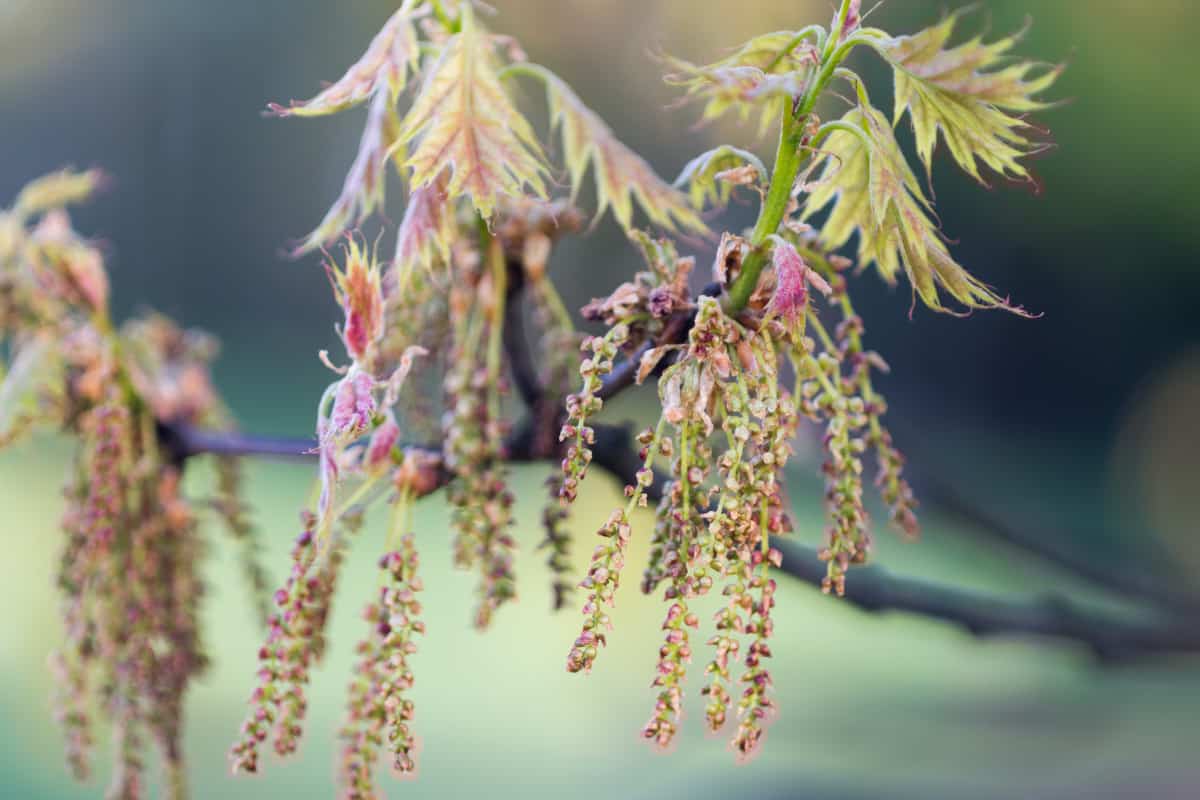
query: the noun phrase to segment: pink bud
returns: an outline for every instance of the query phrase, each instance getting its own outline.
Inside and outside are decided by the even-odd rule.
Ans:
[[[797,325],[804,314],[808,300],[808,294],[804,276],[808,268],[796,249],[789,243],[780,240],[776,242],[773,252],[773,265],[776,277],[776,288],[769,307],[769,311],[782,317],[791,325]]]
[[[392,451],[399,439],[400,430],[394,418],[389,412],[388,418],[375,431],[368,446],[365,458],[366,465],[372,469],[379,469],[391,465],[392,461]]]
[[[847,14],[840,32],[840,37],[844,38],[856,30],[861,24],[862,19],[861,14],[861,0],[851,0]]]
[[[328,266],[338,299],[343,308],[345,320],[342,338],[349,355],[356,360],[364,358],[370,348],[383,334],[383,310],[384,304],[381,271],[376,261],[351,238],[346,247],[346,262],[344,270],[338,271],[336,267]]]
[[[86,303],[95,311],[102,311],[107,308],[109,293],[109,281],[100,253],[95,249],[88,247],[80,250],[67,259],[66,266],[68,274]]]
[[[357,435],[368,427],[376,408],[373,392],[375,381],[366,372],[356,372],[340,382],[335,397],[332,411],[329,421],[329,436],[340,437],[347,435]]]
[[[831,293],[831,287],[819,274],[810,269],[793,245],[776,237],[773,253],[773,266],[776,277],[776,289],[769,306],[769,311],[780,316],[791,326],[798,325],[806,310],[808,299],[808,286],[811,285],[826,296]]]

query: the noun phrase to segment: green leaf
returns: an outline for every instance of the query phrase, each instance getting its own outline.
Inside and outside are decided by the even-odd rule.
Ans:
[[[712,121],[732,111],[744,122],[758,113],[760,132],[764,132],[779,118],[783,103],[802,94],[809,74],[820,63],[816,48],[807,40],[810,35],[819,36],[824,34],[814,27],[800,31],[778,31],[751,39],[726,58],[707,65],[696,65],[681,59],[667,57],[663,60],[675,71],[666,76],[667,83],[684,88],[687,98],[703,101],[702,121]]]
[[[997,308],[1025,314],[971,275],[954,260],[932,217],[933,209],[906,160],[887,118],[870,104],[860,86],[860,105],[826,130],[831,131],[819,148],[825,164],[821,178],[808,197],[802,218],[807,219],[826,206],[833,205],[821,233],[822,243],[831,250],[843,246],[856,231],[859,235],[859,260],[864,265],[874,262],[887,282],[893,283],[902,269],[917,295],[931,310],[948,312],[940,297],[944,291],[968,309]]]
[[[723,206],[727,204],[735,186],[749,182],[762,186],[769,182],[769,173],[759,158],[752,153],[729,145],[723,145],[700,155],[686,165],[674,184],[679,189],[687,188],[693,207],[700,209],[710,206]]]
[[[79,172],[69,169],[64,169],[36,179],[24,186],[17,197],[13,210],[17,221],[22,221],[31,216],[54,209],[84,202],[91,198],[96,191],[104,185],[106,178],[101,170],[95,169]]]
[[[982,183],[978,162],[1009,178],[1029,178],[1029,172],[1019,160],[1042,148],[1028,136],[1029,124],[1019,115],[1046,108],[1051,105],[1036,98],[1055,83],[1063,68],[1007,58],[1006,54],[1020,41],[1023,31],[989,44],[979,35],[955,47],[948,46],[960,18],[967,12],[961,10],[944,18],[940,23],[915,35],[871,42],[895,69],[895,122],[907,111],[914,127],[918,154],[929,171],[939,133],[957,163],[971,176]]]
[[[34,424],[55,419],[62,411],[60,406],[65,384],[65,366],[52,335],[43,333],[30,338],[21,344],[0,384],[0,446],[6,445],[19,438]]]

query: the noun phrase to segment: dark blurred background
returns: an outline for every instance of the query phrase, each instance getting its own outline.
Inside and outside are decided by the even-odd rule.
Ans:
[[[1196,187],[1200,173],[1197,35],[1200,6],[1187,0],[992,0],[966,23],[1004,33],[1036,18],[1021,52],[1070,65],[1055,93],[1065,104],[1038,117],[1057,145],[1035,162],[1041,190],[1001,184],[983,191],[942,158],[934,169],[939,213],[958,257],[971,271],[1042,317],[1033,321],[983,312],[963,320],[910,309],[908,289],[890,290],[869,273],[855,287],[871,343],[894,367],[885,384],[900,444],[919,469],[1001,518],[1103,564],[1200,587],[1200,426],[1194,417],[1200,408],[1200,217]],[[217,378],[244,427],[271,433],[307,434],[316,398],[329,377],[314,355],[332,343],[335,309],[316,257],[291,262],[281,255],[288,242],[311,229],[336,195],[357,143],[362,113],[295,123],[261,117],[266,102],[307,96],[356,58],[397,3],[379,0],[334,3],[315,0],[0,0],[0,198],[10,198],[25,181],[66,164],[103,167],[116,178],[111,193],[77,212],[77,226],[108,241],[118,314],[147,305],[217,334],[225,344]],[[555,68],[667,177],[692,156],[721,142],[754,143],[753,132],[729,124],[694,130],[695,109],[664,110],[673,98],[649,52],[660,49],[692,60],[711,60],[755,33],[827,21],[833,3],[757,0],[500,0],[496,28],[519,35],[531,58]],[[564,245],[554,263],[573,307],[605,291],[635,268],[637,259],[610,221],[591,236]],[[986,579],[946,568],[944,547],[961,548],[963,565],[994,545],[933,509],[934,541],[898,550],[899,566],[970,581]],[[876,764],[881,786],[900,768],[907,781],[875,795],[976,796],[969,776],[943,774],[937,757],[909,771],[878,755],[886,742],[877,735],[853,763]],[[839,769],[818,770],[814,791],[796,792],[787,753],[776,753],[770,769],[713,773],[722,790],[761,782],[761,796],[854,796]],[[1194,751],[1200,740],[1200,704],[1193,680],[1183,682],[1192,714],[1163,729],[1137,728],[1136,746]],[[1006,794],[1007,768],[981,756],[991,770],[977,796],[1058,796],[1075,784],[1070,775],[1052,769]],[[996,587],[1020,592],[1066,581],[1013,550],[989,573]],[[870,22],[896,33],[936,21],[944,0],[892,0]],[[266,466],[256,485],[283,509],[303,498],[304,475]],[[1044,732],[1039,703],[1024,694],[1015,712],[993,709],[1014,738]],[[36,775],[19,763],[7,772],[27,782],[22,797],[67,792],[53,756]],[[1200,774],[1181,758],[1156,785],[1163,796],[1200,797]],[[852,63],[872,82],[875,100],[890,109],[887,73],[864,51]],[[605,743],[600,732],[590,741],[599,762],[563,770],[564,782],[602,780]],[[457,794],[468,790],[429,766],[416,791]],[[841,667],[800,629],[795,648],[825,661],[830,685]],[[671,756],[676,770],[718,754],[710,741]],[[44,637],[14,637],[21,664],[39,663]],[[499,794],[538,796],[549,783],[533,772]],[[237,702],[231,700],[204,751],[219,754],[221,732],[236,723]],[[925,660],[927,631],[895,643],[917,665]],[[1160,774],[1160,762],[1134,759],[1122,778]],[[2,466],[5,484],[31,485],[11,457]],[[1179,685],[1156,673],[1136,684],[1178,694]],[[266,797],[277,787],[269,777],[239,790]],[[854,732],[877,723],[848,715],[835,724]],[[1085,722],[1046,741],[1094,735]],[[751,222],[749,205],[730,211],[730,226]],[[44,459],[46,486],[57,480],[53,449]],[[37,507],[27,514],[52,526],[55,509]],[[540,610],[539,586],[531,586],[524,611]],[[808,736],[818,740],[830,720],[810,720]],[[1092,776],[1090,783],[1124,797],[1121,786]],[[805,747],[803,720],[792,720],[797,739],[787,746]],[[333,761],[309,743],[318,772]],[[753,147],[768,157],[774,142],[756,141]],[[662,761],[638,761],[639,769],[664,769]],[[248,676],[243,658],[227,674]],[[341,679],[328,683],[332,708]],[[867,624],[836,610],[845,625]],[[47,604],[46,586],[27,578]],[[792,692],[851,690],[809,686]]]

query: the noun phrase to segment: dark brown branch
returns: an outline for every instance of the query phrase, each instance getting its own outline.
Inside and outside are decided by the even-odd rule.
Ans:
[[[1143,621],[1128,620],[1087,610],[1063,596],[1053,594],[1031,600],[1009,600],[895,575],[875,566],[855,569],[847,583],[846,602],[871,613],[906,612],[950,622],[977,636],[1024,635],[1052,637],[1081,643],[1103,661],[1112,662],[1164,654],[1200,652],[1200,627],[1190,619],[1175,620],[1164,615]],[[164,441],[179,443],[182,458],[203,454],[312,457],[311,439],[279,439],[197,430],[184,425],[163,425]],[[628,485],[641,465],[632,444],[630,427],[597,425],[593,464]],[[819,589],[826,574],[826,565],[813,550],[783,540],[778,544],[784,555],[782,572]],[[532,429],[525,424],[516,430],[505,445],[505,458],[516,463],[541,459],[531,452]],[[648,492],[652,500],[661,497],[665,483],[660,475]],[[429,455],[440,456],[437,450],[429,449]]]
[[[519,262],[509,260],[507,265],[508,273],[503,342],[508,364],[517,391],[528,410],[535,411],[543,399],[544,393],[525,335],[521,299],[525,286],[524,269]]]
[[[1064,546],[1061,535],[1029,528],[1018,528],[969,500],[956,488],[925,469],[907,470],[919,497],[926,503],[970,523],[971,528],[990,538],[1034,555],[1043,561],[1101,588],[1143,602],[1148,602],[1179,615],[1200,619],[1200,597],[1176,590],[1170,584],[1146,572],[1125,567],[1114,569],[1099,563],[1083,552]],[[928,464],[927,458],[910,459],[910,463]],[[909,436],[912,441],[919,441],[917,436]]]
[[[1087,647],[1100,661],[1113,663],[1166,654],[1200,654],[1200,626],[1192,620],[1156,614],[1145,620],[1127,619],[1088,610],[1063,595],[1051,592],[1031,599],[1006,599],[892,574],[877,565],[854,569],[848,577],[845,600],[870,613],[905,612],[950,622],[979,637],[1022,635],[1048,637],[1073,641]],[[779,542],[785,573],[818,587],[826,574],[826,565],[816,554],[789,541]]]
[[[159,443],[171,454],[174,463],[181,463],[191,457],[206,454],[232,456],[254,456],[303,459],[315,458],[317,442],[312,438],[270,437],[246,434],[235,431],[218,431],[199,428],[185,424],[169,423],[159,423],[158,428]]]

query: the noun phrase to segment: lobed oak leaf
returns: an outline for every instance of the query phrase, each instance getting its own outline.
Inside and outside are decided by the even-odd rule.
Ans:
[[[432,64],[420,92],[402,124],[399,140],[401,144],[417,143],[404,165],[410,170],[413,191],[436,182],[445,168],[451,173],[445,188],[450,199],[468,195],[480,215],[490,219],[500,196],[522,197],[526,186],[538,197],[546,197],[545,177],[547,169],[542,151],[530,124],[515,107],[504,90],[494,66],[494,42],[476,21],[469,5],[462,6],[462,29],[446,42],[438,59]]]
[[[397,235],[397,244],[394,263],[403,272],[417,264],[428,270],[439,258],[443,263],[448,262],[455,230],[454,221],[454,210],[447,193],[447,177],[444,172],[438,179],[411,192]]]
[[[707,206],[721,207],[727,204],[736,185],[755,184],[763,186],[769,181],[769,174],[760,159],[752,153],[729,145],[725,145],[701,154],[686,165],[673,185],[680,189],[686,188],[693,206],[699,210]]]
[[[540,65],[525,64],[520,71],[539,79],[545,84],[552,128],[560,132],[573,201],[581,189],[589,164],[593,169],[597,194],[597,218],[609,208],[627,234],[633,231],[634,201],[654,224],[668,231],[688,230],[700,233],[707,232],[707,226],[689,205],[687,196],[664,181],[644,159],[619,140],[603,119],[585,104],[564,80]]]
[[[89,199],[94,193],[103,188],[109,178],[99,169],[91,169],[80,172],[69,169],[64,169],[36,179],[27,184],[18,195],[13,208],[17,221],[54,209],[83,202]]]
[[[875,263],[884,279],[892,283],[902,268],[916,293],[931,310],[949,312],[940,299],[943,290],[968,309],[997,308],[1025,314],[971,275],[954,260],[932,217],[933,209],[900,149],[891,125],[881,112],[871,106],[860,86],[860,105],[846,114],[822,145],[824,175],[808,197],[802,219],[807,219],[826,206],[833,205],[821,233],[823,245],[833,250],[845,244],[856,231],[859,235],[859,259],[862,264]]]
[[[700,117],[703,122],[714,120],[732,111],[743,121],[749,120],[753,114],[758,113],[760,133],[764,133],[779,117],[784,103],[802,93],[805,81],[819,60],[816,48],[806,39],[813,29],[802,31],[777,31],[753,38],[725,58],[707,65],[696,65],[686,61],[669,57],[663,59],[675,72],[666,76],[667,83],[686,89],[686,99],[702,100],[706,103]]]
[[[0,380],[0,445],[8,445],[28,431],[34,424],[57,419],[63,410],[62,405],[66,380],[66,365],[51,334],[39,333],[13,346],[13,358]]]
[[[678,71],[666,77],[667,83],[686,88],[686,99],[699,99],[705,102],[700,121],[705,122],[717,119],[732,111],[736,112],[740,121],[748,121],[754,113],[759,114],[759,131],[763,134],[779,116],[785,104],[803,93],[807,70],[776,74],[772,74],[753,66],[737,65],[700,67],[678,59],[671,62]]]
[[[964,10],[946,16],[940,23],[914,35],[869,41],[892,64],[895,78],[895,123],[907,112],[914,128],[918,155],[929,171],[939,134],[960,167],[981,183],[979,162],[1005,177],[1027,179],[1030,174],[1020,160],[1043,147],[1027,135],[1029,124],[1019,115],[1051,106],[1036,97],[1054,84],[1063,68],[1020,60],[1014,61],[1006,55],[1022,39],[1023,31],[987,44],[980,35],[952,48],[948,46]]]
[[[386,166],[396,149],[400,123],[393,102],[386,92],[379,92],[372,99],[357,155],[345,179],[341,193],[318,226],[297,245],[292,254],[298,256],[316,250],[330,243],[348,229],[360,223],[383,204],[386,184]]]
[[[356,106],[381,93],[394,102],[405,88],[409,75],[416,72],[419,61],[420,49],[414,21],[424,14],[420,0],[405,0],[401,8],[392,15],[372,41],[363,56],[337,81],[309,100],[300,102],[294,101],[288,108],[272,103],[270,111],[281,117],[297,116],[304,117],[331,115]]]
[[[637,246],[649,268],[649,280],[653,286],[668,288],[679,300],[686,300],[688,296],[689,277],[695,265],[695,258],[679,256],[676,246],[670,239],[653,237],[643,231],[634,231],[631,235],[632,242]],[[639,273],[639,277],[647,273]]]

